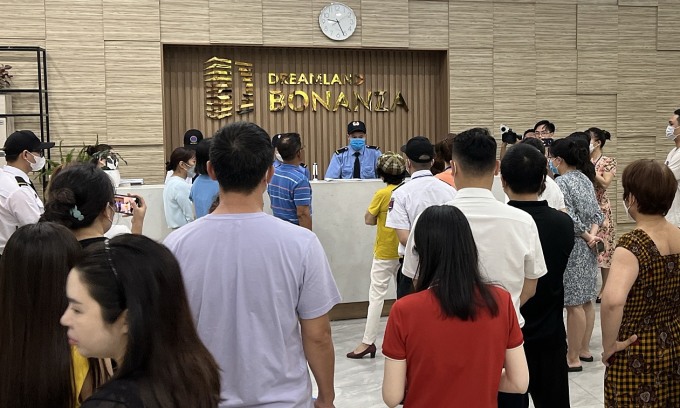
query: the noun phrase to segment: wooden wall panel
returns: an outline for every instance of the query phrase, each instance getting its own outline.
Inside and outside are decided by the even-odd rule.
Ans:
[[[340,42],[332,40],[325,36],[321,31],[318,24],[318,16],[323,7],[324,7],[330,3],[326,0],[312,0],[312,8],[313,12],[312,17],[313,22],[312,25],[312,45],[327,48],[360,48],[361,44],[363,19],[362,20],[361,0],[343,0],[342,2],[353,10],[357,18],[357,25],[354,34],[348,39]]]
[[[454,132],[477,126],[489,126],[493,123],[494,103],[494,92],[493,53],[491,49],[452,49],[449,54],[449,88],[449,116],[450,120],[449,128]]]
[[[680,86],[675,86],[678,81],[680,66],[680,51],[657,51],[656,62],[656,90],[657,112],[660,116],[660,120],[667,120],[670,113],[680,108]]]
[[[209,7],[210,37],[210,43],[221,44],[263,44],[263,13],[262,0],[209,0]]]
[[[30,39],[45,39],[45,0],[24,0],[20,1],[12,0],[2,0],[0,2],[1,18],[3,22],[0,26],[0,39],[13,39],[17,38]],[[27,19],[26,16],[32,16]]]
[[[556,137],[565,137],[575,131],[583,129],[578,126],[577,94],[560,94],[554,93],[542,94],[537,91],[536,100],[536,118],[547,118],[556,124]],[[531,127],[534,123],[528,122],[526,126],[517,129],[517,133],[522,132],[526,129]],[[559,122],[558,120],[553,118],[559,118]]]
[[[619,50],[618,90],[617,101],[617,122],[619,126],[619,137],[624,138],[637,138],[649,134],[650,129],[654,129],[657,125],[656,92],[656,51],[638,50],[623,51]],[[650,154],[653,155],[653,148]]]
[[[537,48],[535,65],[536,73],[536,94],[561,94],[576,95],[577,87],[577,53],[576,49],[544,50],[539,51]]]
[[[50,92],[81,93],[103,93],[105,89],[105,71],[104,67],[105,55],[103,41],[94,41],[54,40],[50,38],[46,42],[48,65],[48,84]]]
[[[440,1],[409,1],[409,48],[414,49],[448,49],[449,37],[449,29],[448,25],[449,15],[449,3]]]
[[[657,42],[657,7],[627,7],[619,6],[619,49],[641,49],[656,50]]]
[[[91,43],[96,42],[103,41],[103,7],[102,2],[94,2],[90,0],[45,0],[45,7],[46,39],[51,40],[65,41],[67,40]],[[30,15],[26,15],[27,19],[32,17]]]
[[[379,145],[383,151],[391,150],[396,151],[413,135],[426,135],[434,140],[447,132],[446,115],[437,114],[441,104],[446,104],[446,78],[441,76],[441,67],[446,65],[444,52],[356,50],[325,50],[294,48],[194,47],[166,46],[164,52],[164,114],[166,138],[166,155],[175,147],[180,145],[184,130],[197,127],[209,136],[226,124],[240,120],[251,121],[260,125],[271,135],[281,132],[297,131],[302,135],[305,146],[305,162],[309,164],[317,162],[322,177],[333,151],[347,144],[346,125],[353,120],[363,120],[367,125],[368,143]],[[233,115],[222,120],[213,120],[206,117],[204,107],[203,61],[216,56],[254,63],[255,111],[242,115],[237,114],[239,100],[235,100]],[[398,108],[393,112],[368,111],[362,106],[351,113],[340,107],[337,112],[329,112],[319,105],[316,112],[312,111],[311,90],[322,94],[330,90],[333,103],[341,91],[346,93],[384,90],[388,92],[385,105],[390,106],[397,91],[401,91],[409,107],[409,111]],[[268,84],[268,72],[287,73],[365,74],[365,83],[361,85],[308,85]],[[286,95],[295,90],[302,90],[308,93],[310,100],[309,107],[302,113],[292,112],[288,106],[281,112],[269,112],[269,90],[282,90]],[[241,86],[237,76],[234,83],[234,95],[240,94]],[[355,108],[355,99],[350,95],[350,107]]]
[[[579,94],[616,94],[618,87],[618,53],[605,50],[578,50],[578,57],[577,90]]]
[[[583,1],[584,0],[578,1],[580,0],[537,0],[534,2],[538,5],[549,4],[571,5],[575,5]]]
[[[262,0],[263,13],[262,18],[263,44],[269,46],[302,46],[311,44],[315,27],[312,23],[318,19],[318,12],[313,14],[312,0]]]
[[[606,49],[610,51],[617,48],[618,42],[618,7],[614,6],[600,5],[585,5],[579,4],[577,8],[577,46],[579,50],[586,49]]]
[[[535,4],[530,4],[493,3],[493,45],[495,50],[502,49],[501,50],[534,48],[535,30]]]
[[[206,24],[210,19],[210,9],[209,0],[160,0],[160,9],[159,13],[160,17],[161,42],[165,43],[186,44],[208,44],[210,41],[210,30],[211,24]]]
[[[532,50],[521,50],[503,52],[495,51],[493,57],[494,65],[493,69],[494,75],[493,87],[494,105],[494,122],[493,127],[495,131],[502,123],[514,126],[515,123],[535,123],[537,102],[536,101],[536,70],[535,65],[528,65],[518,64],[517,61],[534,61],[536,57],[536,52]]]
[[[449,6],[449,48],[454,49],[472,48],[477,49],[486,48],[493,49],[494,33],[493,3],[453,2]]]
[[[654,7],[658,6],[659,2],[658,0],[618,0],[618,5],[621,6],[641,6]]]
[[[576,4],[541,4],[537,2],[535,9],[535,45],[537,50],[576,49]]]
[[[98,135],[101,142],[106,141],[106,126],[107,122],[105,93],[95,94],[58,93],[50,95],[50,139],[57,144],[61,141],[73,146],[91,145],[95,143]]]
[[[163,144],[158,145],[140,146],[123,146],[115,145],[117,152],[127,161],[127,165],[123,163],[120,167],[120,172],[124,178],[143,178],[145,184],[163,184],[165,179],[166,172],[164,163],[170,158],[165,156]]]
[[[162,105],[156,102],[162,99],[161,70],[161,56],[160,47],[157,42],[140,42],[106,41],[106,75],[107,79],[106,96],[106,115],[107,141],[111,144],[118,146],[123,145],[150,145],[163,143],[163,132],[149,131],[153,129],[162,129]]]
[[[362,47],[369,47],[398,48],[409,48],[409,0],[392,0],[388,3],[383,0],[362,0],[361,4],[362,10]]]
[[[147,41],[160,41],[160,17],[159,0],[103,0],[104,40]]]
[[[658,28],[657,32],[658,42],[658,50],[680,50],[680,41],[678,41],[678,21],[680,21],[680,8],[678,5],[677,0],[658,0]]]

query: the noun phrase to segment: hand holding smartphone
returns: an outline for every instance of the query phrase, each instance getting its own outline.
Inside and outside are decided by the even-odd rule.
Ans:
[[[114,197],[115,205],[114,203],[114,208],[116,212],[126,215],[133,215],[133,207],[132,202],[134,202],[139,206],[141,205],[139,199],[133,196],[131,196],[116,194]]]

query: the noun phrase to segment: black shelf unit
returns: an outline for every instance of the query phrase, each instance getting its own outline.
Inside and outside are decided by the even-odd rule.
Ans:
[[[44,142],[50,142],[49,106],[46,51],[43,47],[25,46],[0,46],[0,61],[3,60],[2,55],[4,52],[34,54],[36,63],[37,88],[18,88],[0,89],[0,95],[5,94],[17,94],[22,93],[33,94],[37,94],[39,105],[39,112],[0,114],[1,118],[18,117],[38,117],[40,125],[40,139]],[[42,176],[43,187],[46,187],[46,175]],[[51,159],[49,148],[46,152],[46,158]]]

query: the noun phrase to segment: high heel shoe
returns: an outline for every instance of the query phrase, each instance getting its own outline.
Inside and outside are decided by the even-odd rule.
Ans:
[[[359,353],[354,353],[354,351],[347,353],[346,357],[352,359],[362,359],[365,355],[370,354],[370,358],[375,358],[375,357],[377,350],[375,344],[372,344],[366,348],[363,352]]]

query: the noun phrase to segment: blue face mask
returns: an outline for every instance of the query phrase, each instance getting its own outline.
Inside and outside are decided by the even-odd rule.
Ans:
[[[554,165],[552,161],[553,160],[548,160],[549,167],[553,174],[558,175],[559,175],[559,171],[558,170]]]
[[[363,138],[350,138],[350,145],[353,150],[358,151],[365,147],[365,139]]]

